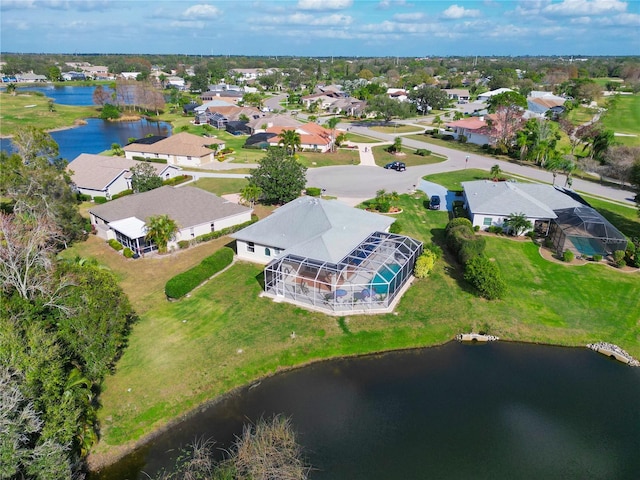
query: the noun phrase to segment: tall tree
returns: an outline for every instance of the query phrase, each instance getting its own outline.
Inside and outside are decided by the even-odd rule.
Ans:
[[[257,187],[261,190],[263,202],[267,204],[284,204],[299,197],[306,184],[306,168],[295,160],[295,158],[288,155],[283,148],[272,148],[268,150],[267,155],[259,163],[259,167],[255,169],[249,179],[249,184]]]
[[[156,215],[149,218],[146,223],[146,238],[156,244],[160,253],[166,253],[168,242],[174,239],[179,228],[176,222],[167,215]]]
[[[163,182],[162,178],[158,176],[156,171],[149,162],[136,162],[138,163],[131,168],[131,184],[132,190],[136,193],[146,192],[162,186]]]
[[[293,155],[297,149],[301,148],[301,137],[299,133],[294,130],[289,129],[285,129],[277,136],[280,138],[279,145],[283,146],[285,151],[286,151],[287,155]]]

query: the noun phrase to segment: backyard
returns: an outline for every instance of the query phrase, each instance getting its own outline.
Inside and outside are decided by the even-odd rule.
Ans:
[[[295,306],[261,298],[262,267],[239,261],[180,302],[167,302],[162,291],[166,280],[193,265],[229,241],[227,237],[167,256],[133,260],[124,259],[95,237],[65,252],[65,256],[94,256],[115,272],[140,316],[115,374],[105,382],[100,415],[102,439],[94,450],[93,461],[113,452],[114,447],[128,445],[205,401],[278,370],[324,358],[402,348],[434,345],[448,341],[461,331],[484,330],[508,340],[582,346],[590,342],[605,340],[618,344],[636,357],[640,356],[638,313],[640,306],[638,274],[626,274],[605,265],[588,264],[581,266],[552,263],[542,258],[534,244],[491,235],[487,239],[487,254],[495,259],[510,288],[504,301],[488,302],[477,297],[463,279],[458,265],[446,253],[428,279],[416,280],[392,314],[338,318],[310,312]],[[402,195],[396,204],[404,211],[398,217],[403,233],[428,243],[434,240],[441,244],[448,215],[443,211],[430,211],[424,208],[425,195]]]

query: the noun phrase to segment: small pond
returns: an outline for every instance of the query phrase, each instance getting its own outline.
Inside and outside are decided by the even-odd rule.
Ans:
[[[91,480],[146,479],[171,466],[183,447],[198,438],[214,438],[219,448],[227,448],[244,423],[281,412],[290,416],[313,470],[310,476],[312,480],[465,479],[636,479],[640,468],[640,368],[631,368],[588,350],[498,342],[486,345],[465,345],[452,342],[441,347],[322,362],[268,378],[196,413],[108,469],[91,476]]]

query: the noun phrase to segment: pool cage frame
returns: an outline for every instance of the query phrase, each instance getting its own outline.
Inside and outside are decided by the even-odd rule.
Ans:
[[[594,254],[600,254],[605,256],[612,253],[616,250],[626,250],[627,242],[626,237],[598,212],[589,206],[579,206],[570,208],[555,210],[557,218],[552,221],[549,236],[558,255],[562,255],[565,250],[570,250],[579,256],[590,256]],[[586,241],[594,252],[581,252],[577,246]]]
[[[423,243],[405,236],[384,232],[375,232],[368,237],[340,261],[336,263],[290,254],[269,263],[264,269],[265,291],[267,295],[326,312],[343,314],[382,311],[388,311],[400,291],[412,275],[416,260],[423,250]]]

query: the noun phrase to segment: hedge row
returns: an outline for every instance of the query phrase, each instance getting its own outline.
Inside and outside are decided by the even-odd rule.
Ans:
[[[198,265],[171,278],[165,285],[165,293],[168,298],[173,299],[178,299],[186,295],[199,285],[229,265],[233,262],[234,252],[230,247],[224,247],[212,255],[206,258]]]
[[[484,255],[486,243],[485,239],[476,235],[471,223],[467,218],[455,218],[448,223],[446,229],[446,239],[448,248],[456,255],[465,268],[464,275],[465,280],[475,287],[483,298],[491,299],[498,299],[503,297],[506,289],[506,285],[496,264]]]

